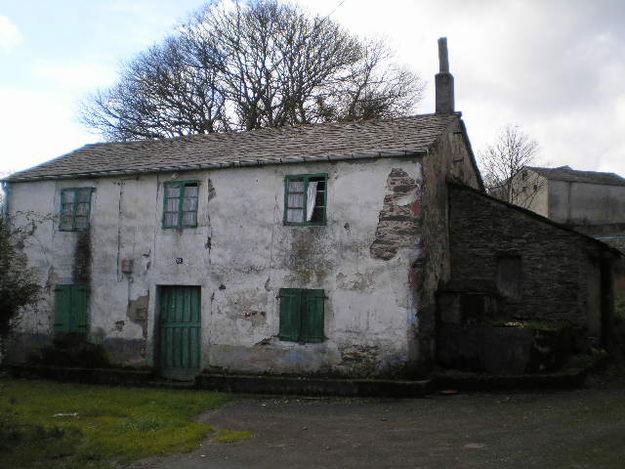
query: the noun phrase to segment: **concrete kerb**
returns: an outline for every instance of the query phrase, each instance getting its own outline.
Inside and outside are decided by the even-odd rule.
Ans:
[[[427,379],[419,380],[344,379],[312,377],[241,375],[202,373],[192,381],[173,381],[161,379],[151,370],[65,368],[57,367],[40,367],[13,365],[7,369],[12,377],[31,379],[43,378],[56,381],[121,386],[153,387],[198,389],[232,393],[286,395],[353,397],[377,397],[410,398],[425,397],[430,394],[445,390],[452,390],[460,392],[480,392],[548,390],[561,390],[581,388],[584,384],[588,369],[546,374],[522,375],[491,375],[471,373],[435,372]]]

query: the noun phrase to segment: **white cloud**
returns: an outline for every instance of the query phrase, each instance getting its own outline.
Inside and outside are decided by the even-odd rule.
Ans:
[[[15,24],[14,24],[5,16],[0,15],[0,52],[7,52],[11,50],[20,45],[23,41],[23,37],[18,28]]]
[[[114,82],[116,75],[113,68],[97,62],[69,62],[69,63],[46,61],[38,61],[33,66],[33,73],[37,76],[46,79],[52,84],[64,87],[81,90],[92,90],[96,88],[110,85]]]
[[[87,134],[76,121],[72,102],[68,103],[65,97],[42,92],[6,87],[0,90],[0,100],[3,104],[0,110],[0,128],[2,132],[2,147],[0,155],[0,172],[12,172],[26,168],[61,155],[95,139],[93,135]]]
[[[436,38],[446,35],[449,40],[450,62],[456,85],[456,108],[463,112],[474,148],[478,149],[494,139],[499,129],[507,123],[518,124],[540,142],[542,160],[554,164],[569,164],[575,168],[617,171],[625,175],[625,53],[625,3],[621,0],[598,0],[591,2],[580,0],[519,0],[512,2],[449,0],[396,0],[383,7],[373,0],[347,0],[331,17],[359,34],[385,34],[398,52],[398,56],[430,82],[420,112],[432,112],[434,105],[433,75],[437,70]],[[327,14],[337,2],[330,0],[297,0],[322,15]]]

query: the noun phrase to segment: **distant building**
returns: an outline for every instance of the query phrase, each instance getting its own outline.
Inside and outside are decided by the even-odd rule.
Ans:
[[[532,167],[527,166],[515,178],[513,185],[517,198],[514,202],[554,221],[590,235],[601,235],[625,231],[625,178],[613,173],[575,170],[568,166],[552,168]]]

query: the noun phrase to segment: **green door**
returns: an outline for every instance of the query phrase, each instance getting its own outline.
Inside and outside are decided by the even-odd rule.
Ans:
[[[87,285],[68,284],[66,285],[56,285],[55,291],[54,334],[77,334],[86,335],[88,332],[88,317],[89,289]]]
[[[200,302],[200,287],[186,286],[164,286],[159,288],[160,296],[160,345],[159,362],[162,376],[173,379],[191,379],[200,371],[201,353],[201,325]]]

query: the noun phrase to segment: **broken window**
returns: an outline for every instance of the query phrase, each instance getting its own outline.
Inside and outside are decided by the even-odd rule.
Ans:
[[[314,225],[323,225],[326,221],[325,206],[326,208],[327,179],[327,175],[323,174],[310,175],[286,176],[285,181],[285,207],[284,220],[285,224]]]
[[[180,229],[188,227],[197,227],[198,189],[199,186],[197,181],[177,181],[165,183],[164,188],[164,193],[163,228],[176,228]]]
[[[285,341],[311,343],[323,342],[325,340],[324,329],[324,306],[325,294],[323,289],[305,289],[283,288],[279,291],[280,307],[280,314],[279,339]]]
[[[518,299],[520,295],[521,283],[521,257],[517,255],[509,255],[499,255],[497,258],[497,288],[501,294],[512,299]]]
[[[89,227],[89,221],[92,187],[74,188],[62,189],[61,194],[60,218],[59,229],[62,231],[86,231]]]

